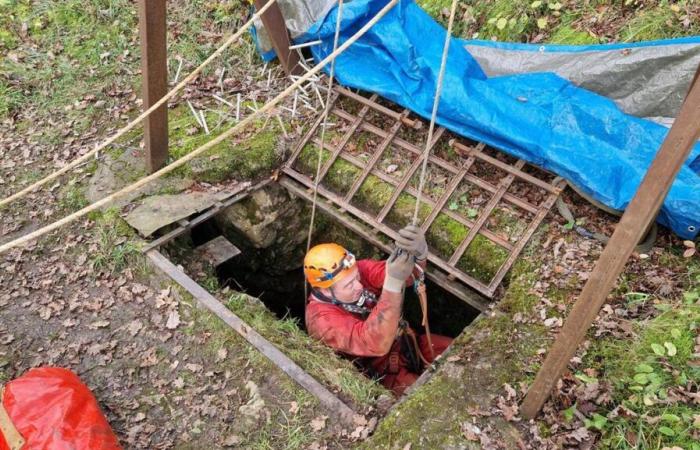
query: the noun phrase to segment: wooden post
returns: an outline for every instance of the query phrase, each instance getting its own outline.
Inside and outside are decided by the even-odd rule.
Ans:
[[[657,214],[677,174],[690,153],[700,134],[700,84],[696,77],[673,125],[598,261],[589,278],[527,394],[521,407],[522,415],[525,419],[531,419],[536,416],[568,364],[613,287],[627,260]]]
[[[138,4],[139,12],[139,27],[141,46],[142,92],[143,106],[144,110],[148,108],[162,98],[167,92],[167,61],[166,38],[166,0],[139,0]],[[150,174],[165,166],[168,156],[168,129],[167,106],[164,104],[147,117],[144,121],[144,132],[146,167]]]
[[[289,34],[285,24],[283,15],[276,1],[261,17],[262,21],[266,31],[272,43],[273,48],[284,70],[287,75],[298,75],[302,73],[302,68],[299,64],[300,59],[297,52],[289,49],[291,45]],[[260,9],[266,4],[268,0],[255,0],[254,4],[256,9]]]

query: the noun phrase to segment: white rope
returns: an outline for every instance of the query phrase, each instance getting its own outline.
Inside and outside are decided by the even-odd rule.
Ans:
[[[307,242],[307,247],[306,251],[308,252],[310,248],[315,218],[319,180],[321,168],[323,150],[324,146],[328,115],[330,110],[335,66],[335,58],[331,63],[329,77],[327,95],[323,115],[320,143],[316,171],[316,175],[314,181],[313,197],[311,215],[309,223]],[[340,26],[343,8],[343,0],[339,0],[337,13],[336,24],[333,47],[335,53],[338,43]]]
[[[163,105],[199,75],[203,69],[219,56],[233,43],[238,40],[243,33],[247,31],[260,16],[278,0],[269,0],[260,10],[233,35],[213,53],[198,67],[187,77],[169,92],[135,119],[121,129],[114,135],[92,150],[51,174],[16,193],[0,201],[0,208],[11,202],[24,196],[45,184],[46,184],[72,169],[78,166],[106,147],[113,143],[118,139],[131,130],[154,111]]]
[[[332,53],[325,58],[308,73],[287,88],[273,99],[264,105],[256,112],[252,114],[230,129],[167,166],[92,204],[59,220],[30,233],[0,246],[0,254],[18,246],[25,244],[78,219],[112,202],[116,199],[136,190],[167,173],[172,171],[188,162],[206,151],[219,144],[251,123],[260,115],[271,109],[296,90],[298,86],[317,73],[326,65],[333,60],[355,42],[395,6],[398,0],[390,0],[380,11],[359,30]]]
[[[431,119],[424,151],[422,156],[423,158],[419,185],[416,200],[416,204],[412,222],[413,225],[417,225],[420,206],[422,199],[422,192],[424,187],[430,150],[433,138],[434,129],[443,83],[444,75],[454,19],[458,0],[452,0],[451,9],[443,50],[441,64],[438,77],[435,96],[432,110]]]

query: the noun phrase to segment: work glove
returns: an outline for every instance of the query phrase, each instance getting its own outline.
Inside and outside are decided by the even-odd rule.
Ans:
[[[400,249],[395,249],[386,262],[385,278],[383,286],[383,290],[396,293],[401,293],[404,287],[405,287],[407,278],[412,274],[415,263],[412,255],[409,253]]]
[[[401,249],[411,253],[419,260],[425,260],[428,254],[428,248],[424,233],[423,232],[420,227],[413,225],[408,225],[399,231],[400,236],[396,241],[396,246]]]

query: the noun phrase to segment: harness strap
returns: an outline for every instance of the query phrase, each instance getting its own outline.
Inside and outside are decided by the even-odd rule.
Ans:
[[[2,400],[4,396],[4,387],[0,387],[0,432],[4,438],[10,450],[20,450],[26,442],[15,426],[3,404]]]

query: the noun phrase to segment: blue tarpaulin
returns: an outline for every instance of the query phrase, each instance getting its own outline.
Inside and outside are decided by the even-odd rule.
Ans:
[[[624,210],[633,196],[668,131],[664,126],[623,113],[610,99],[578,87],[554,73],[546,72],[488,77],[466,49],[464,40],[451,39],[444,85],[437,117],[437,123],[460,135],[483,142],[562,176],[596,199],[614,209]],[[335,76],[342,85],[376,93],[428,119],[431,112],[446,30],[411,0],[400,0],[398,4],[370,30],[336,59]],[[679,173],[662,207],[657,220],[685,239],[694,239],[700,230],[700,145],[696,145],[690,157]],[[357,31],[386,4],[387,0],[354,0],[344,4],[340,38],[341,43]],[[296,42],[321,39],[324,43],[310,48],[317,62],[332,52],[337,6],[333,8]]]

